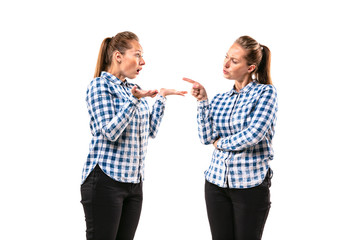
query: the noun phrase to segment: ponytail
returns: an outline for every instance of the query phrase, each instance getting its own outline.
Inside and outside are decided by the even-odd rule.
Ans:
[[[262,57],[257,69],[257,79],[260,83],[265,84],[270,84],[271,86],[272,82],[270,73],[271,57],[271,53],[268,47],[264,45],[261,45]]]
[[[105,38],[102,43],[100,49],[98,56],[97,62],[95,70],[94,78],[99,77],[100,77],[101,72],[104,71],[109,64],[108,60],[107,51],[111,38]]]

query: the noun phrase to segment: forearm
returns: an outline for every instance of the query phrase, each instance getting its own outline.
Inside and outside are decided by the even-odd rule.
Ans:
[[[271,89],[262,93],[252,115],[251,121],[248,127],[241,131],[235,134],[222,138],[217,142],[216,147],[223,150],[234,151],[240,151],[255,145],[260,142],[274,125],[276,120],[277,105],[277,101],[276,92]]]
[[[149,135],[151,138],[155,138],[159,129],[160,125],[161,122],[164,115],[165,109],[166,98],[161,95],[159,95],[156,100],[152,108],[152,111],[149,118]]]
[[[261,141],[265,136],[266,132],[259,132],[255,129],[248,129],[246,130],[241,132],[233,135],[218,139],[216,143],[215,147],[221,150],[228,151],[241,151],[245,149],[255,145]]]
[[[212,144],[216,139],[216,132],[213,127],[213,120],[211,116],[210,105],[207,99],[203,101],[198,101],[197,112],[198,133],[201,143],[206,145],[208,144]]]
[[[105,95],[106,96],[100,96],[96,99],[90,103],[89,108],[92,110],[90,111],[98,126],[98,128],[103,136],[110,141],[116,141],[123,132],[126,127],[128,126],[135,114],[136,109],[140,101],[134,97],[131,97],[124,102],[124,103],[116,113],[114,108],[112,105],[112,100],[109,96]]]

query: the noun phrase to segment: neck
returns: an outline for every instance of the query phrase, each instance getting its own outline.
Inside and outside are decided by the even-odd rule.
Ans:
[[[248,84],[252,81],[250,74],[249,76],[246,77],[246,78],[239,80],[235,80],[235,90],[238,92]]]
[[[125,76],[120,73],[113,65],[112,63],[111,65],[107,70],[107,72],[111,74],[119,79],[124,82],[125,80]]]

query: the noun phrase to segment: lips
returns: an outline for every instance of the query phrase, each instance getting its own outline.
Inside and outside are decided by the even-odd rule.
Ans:
[[[224,75],[225,74],[229,74],[229,72],[224,69],[223,70]]]
[[[137,74],[139,74],[139,72],[143,69],[141,68],[140,68],[136,70]]]

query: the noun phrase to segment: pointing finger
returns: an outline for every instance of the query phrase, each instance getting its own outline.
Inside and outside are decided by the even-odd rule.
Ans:
[[[183,80],[193,84],[196,83],[194,80],[187,78],[183,77]]]

